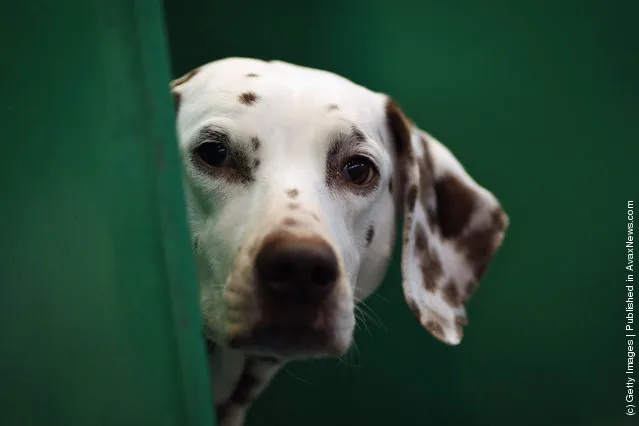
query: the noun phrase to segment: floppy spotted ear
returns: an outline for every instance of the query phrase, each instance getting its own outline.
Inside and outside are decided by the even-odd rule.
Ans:
[[[396,149],[396,165],[399,169],[403,185],[401,201],[404,219],[402,257],[403,290],[407,303],[422,325],[436,338],[451,345],[459,344],[463,334],[462,326],[467,324],[465,304],[477,288],[483,273],[501,244],[509,220],[494,195],[474,181],[450,151],[434,138],[411,123],[393,101],[389,98],[386,109],[386,116]]]

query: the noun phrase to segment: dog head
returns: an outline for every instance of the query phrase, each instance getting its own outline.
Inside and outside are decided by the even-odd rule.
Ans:
[[[435,337],[450,344],[459,344],[466,319],[464,306],[500,244],[508,221],[495,196],[476,183],[443,145],[411,123],[387,95],[373,92],[331,73],[274,61],[232,58],[211,62],[170,83],[176,104],[178,139],[185,170],[185,189],[206,333],[215,342],[250,352],[290,358],[340,354],[349,348],[355,323],[354,306],[377,288],[384,278],[393,249],[398,213],[404,216],[402,258],[403,288],[407,303],[423,325]]]

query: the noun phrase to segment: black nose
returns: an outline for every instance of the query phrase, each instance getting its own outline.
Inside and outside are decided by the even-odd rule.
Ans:
[[[335,285],[338,275],[338,263],[334,250],[324,241],[317,238],[299,238],[286,234],[277,234],[266,239],[257,256],[255,264],[257,283],[262,289],[276,297],[290,298],[301,301],[319,302],[331,292]]]

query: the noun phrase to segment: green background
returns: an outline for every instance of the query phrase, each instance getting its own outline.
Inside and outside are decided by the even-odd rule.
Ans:
[[[394,96],[417,123],[449,146],[473,176],[500,198],[512,221],[503,246],[469,306],[470,321],[462,346],[451,348],[437,342],[419,327],[402,300],[399,269],[392,268],[382,289],[367,302],[377,319],[360,328],[356,338],[358,349],[346,357],[347,366],[336,361],[299,362],[283,371],[250,412],[249,426],[276,425],[554,425],[618,426],[632,423],[624,414],[626,345],[624,335],[626,200],[639,198],[637,167],[639,163],[639,37],[636,27],[639,1],[542,1],[274,0],[267,2],[165,1],[174,77],[204,62],[232,55],[284,60],[337,72],[359,83]]]
[[[211,426],[213,417],[194,273],[185,218],[171,98],[168,92],[169,68],[160,3],[153,0],[38,0],[34,1],[0,1],[0,245],[0,426]]]

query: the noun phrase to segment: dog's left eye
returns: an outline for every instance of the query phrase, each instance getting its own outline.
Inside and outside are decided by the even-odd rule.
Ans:
[[[370,160],[362,156],[356,156],[346,162],[342,170],[342,175],[345,180],[355,185],[362,186],[370,184],[376,176],[376,168]]]
[[[195,149],[194,153],[198,160],[205,164],[206,166],[218,168],[226,166],[230,156],[228,147],[221,143],[217,142],[207,142],[203,143]]]

